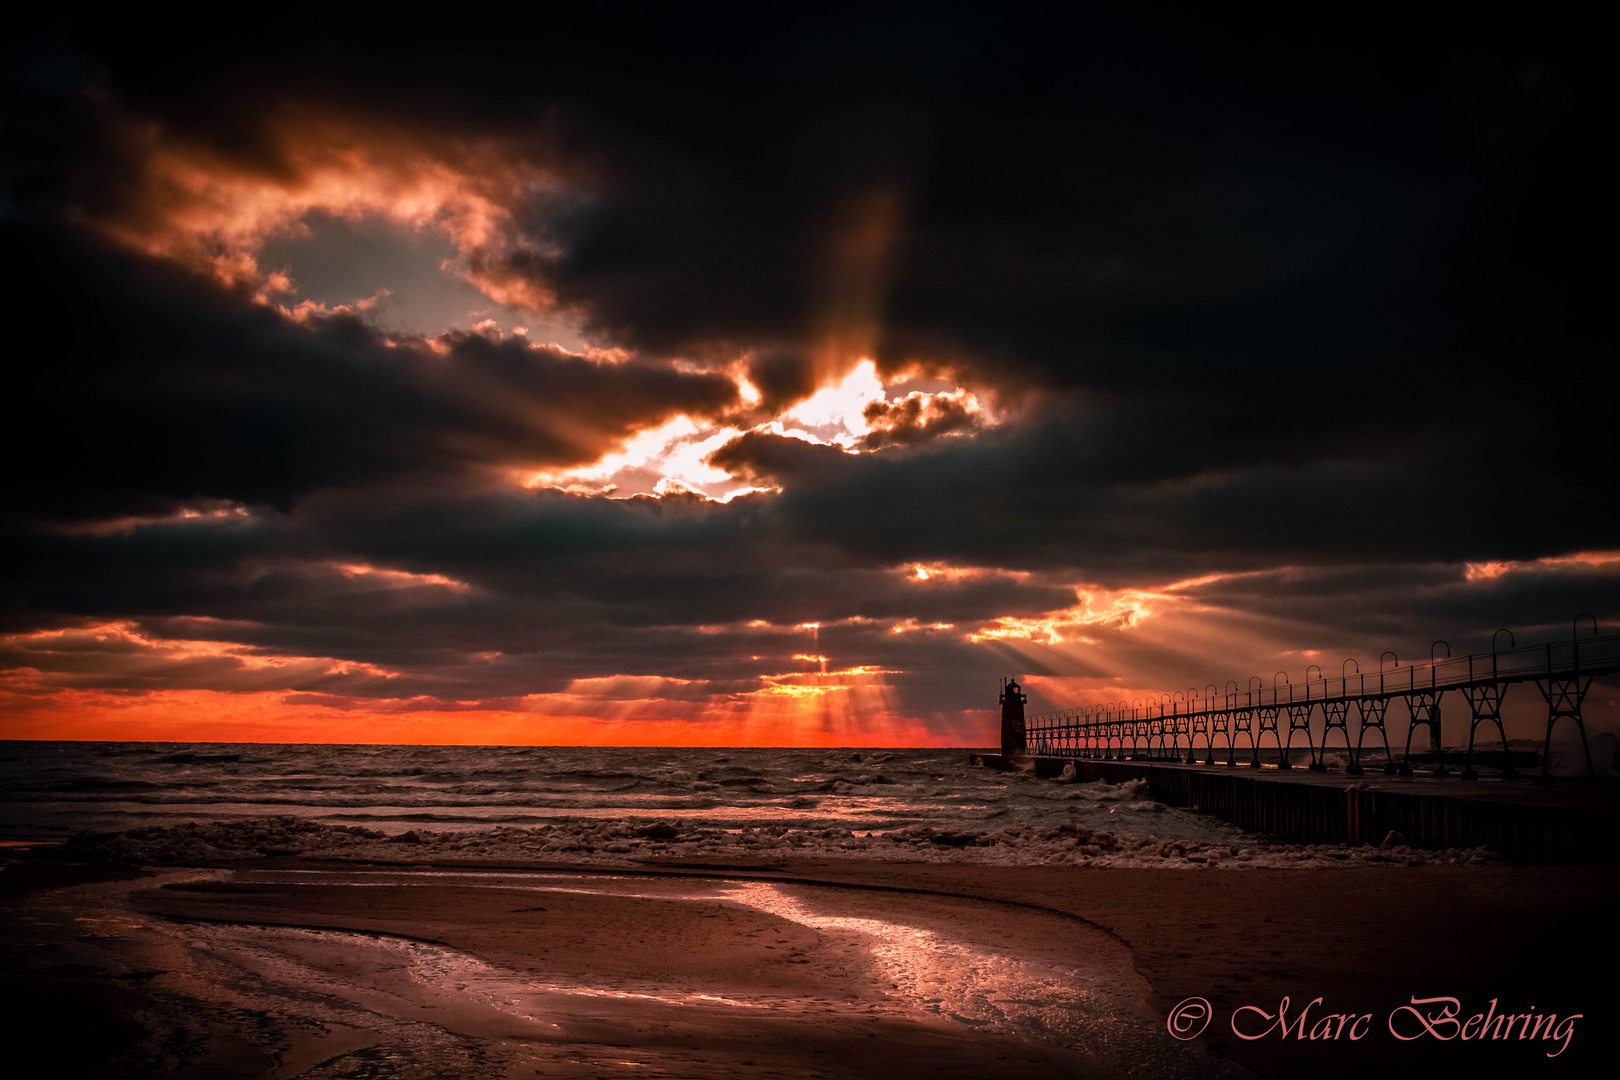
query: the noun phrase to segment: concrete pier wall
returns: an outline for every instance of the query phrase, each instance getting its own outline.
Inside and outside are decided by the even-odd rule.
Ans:
[[[1157,801],[1210,814],[1252,832],[1271,834],[1293,843],[1377,845],[1393,830],[1403,835],[1411,846],[1426,849],[1485,847],[1514,862],[1531,864],[1620,863],[1620,794],[1611,789],[1536,788],[1526,784],[1480,784],[1457,780],[1383,783],[1381,778],[1323,777],[1316,773],[1295,779],[1272,770],[1227,769],[1159,763],[994,755],[975,755],[987,767],[1005,770],[1032,770],[1037,776],[1057,778],[1073,763],[1077,782],[1144,780]]]

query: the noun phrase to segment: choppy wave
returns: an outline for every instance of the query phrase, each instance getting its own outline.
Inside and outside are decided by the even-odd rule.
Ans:
[[[1078,827],[1222,842],[1234,831],[1208,818],[1165,808],[1134,791],[1106,785],[1067,785],[970,766],[967,750],[894,750],[488,747],[67,743],[10,742],[0,757],[0,837],[50,838],[84,832],[280,816],[315,824],[431,825],[442,832],[477,832],[505,826],[587,821],[661,819],[725,831],[774,827],[875,834],[922,828],[945,834],[995,829]]]

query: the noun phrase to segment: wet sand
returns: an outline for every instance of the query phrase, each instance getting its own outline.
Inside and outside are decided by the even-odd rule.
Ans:
[[[1618,876],[1614,868],[1408,867],[1236,871],[1126,870],[787,860],[629,869],[354,866],[269,858],[246,866],[98,875],[37,868],[0,874],[7,895],[0,945],[11,1038],[53,1049],[60,1074],[209,1077],[511,1076],[830,1077],[1350,1076],[1377,1067],[1400,1074],[1505,1061],[1526,1073],[1578,1075],[1602,1048],[1601,1028],[1615,995],[1581,978],[1610,947]],[[1496,996],[1504,1008],[1585,1012],[1567,1053],[1549,1060],[1541,1043],[1400,1042],[1381,1029],[1386,1015],[1413,996],[1454,995],[1470,1010]],[[1374,1013],[1380,1034],[1359,1041],[1237,1040],[1224,1026],[1234,1007],[1275,1007],[1285,993],[1301,1003],[1322,995],[1319,1011]],[[1217,1020],[1200,1040],[1172,1040],[1163,1025],[1170,1008],[1191,995],[1210,999]]]

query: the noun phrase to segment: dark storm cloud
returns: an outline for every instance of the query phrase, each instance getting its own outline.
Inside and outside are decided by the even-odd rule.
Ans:
[[[1269,571],[1219,580],[1187,590],[1189,597],[1222,607],[1239,609],[1304,625],[1331,627],[1338,642],[1381,638],[1406,647],[1408,660],[1422,660],[1433,638],[1444,638],[1458,654],[1489,652],[1489,634],[1499,626],[1510,630],[1521,643],[1567,639],[1572,631],[1572,618],[1581,611],[1620,612],[1620,562],[1596,565],[1575,559],[1517,564],[1350,566]],[[1419,641],[1411,636],[1415,630],[1429,639]],[[1581,633],[1591,632],[1583,619]]]
[[[1546,468],[1538,447],[1501,448],[1493,431],[1425,429],[1359,446],[1328,437],[1289,449],[1286,432],[1296,419],[1259,417],[1226,440],[1194,419],[1186,424],[1107,401],[1079,403],[1018,425],[913,451],[851,457],[785,438],[751,433],[722,449],[716,459],[780,482],[786,489],[772,509],[796,534],[883,560],[909,559],[1073,570],[1084,580],[1123,585],[1290,563],[1460,561],[1538,557],[1613,546],[1617,506],[1606,481],[1556,454],[1548,464],[1568,462],[1567,471]]]
[[[927,624],[980,622],[1003,614],[1034,615],[1072,601],[1072,591],[1055,584],[993,576],[925,582],[794,539],[744,499],[723,506],[694,499],[601,500],[553,493],[432,496],[419,490],[310,498],[293,513],[238,519],[160,522],[100,536],[34,535],[13,539],[11,565],[29,567],[26,581],[14,576],[9,591],[30,605],[11,614],[10,629],[67,628],[108,620],[137,622],[153,639],[229,641],[261,655],[343,658],[406,673],[393,681],[347,677],[357,695],[483,697],[558,690],[574,679],[618,674],[756,681],[760,670],[798,670],[791,656],[845,641],[839,664],[884,664],[900,654],[916,660],[914,641],[941,639]],[[205,666],[176,666],[170,674],[185,687],[237,679],[236,661],[214,658]],[[846,623],[818,647],[798,623]],[[323,671],[293,670],[294,690],[331,678]],[[889,631],[906,621],[924,625],[904,638]],[[243,676],[259,684],[274,672]]]
[[[1585,270],[1592,222],[1606,217],[1588,142],[1601,106],[1578,40],[1534,19],[1457,28],[1364,19],[1154,18],[1140,25],[1101,14],[1056,26],[1010,10],[924,18],[681,9],[611,22],[547,13],[542,26],[512,25],[502,40],[403,11],[384,51],[337,22],[232,50],[228,61],[185,35],[126,52],[109,26],[78,27],[117,93],[173,130],[263,171],[292,169],[268,122],[290,106],[413,119],[423,137],[513,135],[561,176],[565,190],[515,209],[525,236],[514,272],[534,276],[599,334],[654,353],[758,349],[757,380],[773,401],[809,390],[803,358],[848,315],[850,279],[867,282],[883,360],[950,363],[1003,388],[1066,387],[1153,396],[1169,409],[1188,396],[1235,427],[1254,415],[1307,414],[1293,436],[1377,437],[1450,420],[1437,398],[1464,412],[1497,412],[1504,429],[1549,436],[1561,412],[1582,455],[1599,449],[1585,430],[1594,410],[1553,388],[1591,363],[1604,340]],[[891,240],[850,250],[848,212],[878,190],[895,191]],[[529,29],[551,43],[544,64],[532,63]],[[1508,378],[1525,382],[1507,402],[1489,390]]]
[[[749,432],[731,440],[711,454],[707,460],[713,465],[758,484],[787,484],[797,487],[817,487],[844,472],[846,454],[836,447],[812,443],[797,437],[779,436],[761,432]]]
[[[108,49],[110,78],[143,107],[228,148],[251,136],[274,101],[314,100],[370,107],[389,94],[424,104],[423,128],[546,132],[533,140],[574,188],[521,210],[523,266],[599,334],[654,353],[756,350],[751,370],[771,405],[811,390],[809,354],[869,305],[880,359],[949,364],[1010,394],[1057,389],[1093,394],[1091,423],[1153,426],[1154,439],[1132,439],[1143,459],[1185,476],[1246,447],[1245,461],[1379,454],[1385,444],[1430,440],[1520,462],[1529,481],[1607,486],[1603,432],[1614,375],[1591,277],[1594,226],[1611,218],[1589,155],[1604,106],[1578,38],[1534,19],[1457,28],[1323,15],[1309,20],[1157,18],[1143,25],[1102,15],[1054,26],[1012,11],[932,18],[760,16],[717,8],[672,12],[605,29],[589,19],[547,21],[548,63],[520,65],[478,33],[475,47],[407,15],[387,56],[329,36],[316,46],[280,40],[221,69],[181,63],[220,93],[176,95],[163,65]],[[866,238],[858,212],[874,191],[893,191],[889,237]]]
[[[809,396],[816,388],[814,366],[803,350],[776,348],[763,350],[751,357],[747,367],[747,375],[750,381],[761,393],[761,409],[773,413],[793,402]]]
[[[1049,24],[1013,9],[925,18],[673,9],[628,20],[554,15],[498,36],[402,11],[385,50],[323,18],[324,33],[298,23],[222,53],[187,35],[124,47],[114,25],[76,28],[130,105],[243,161],[285,167],[266,143],[265,120],[291,101],[414,117],[424,130],[478,134],[546,127],[547,153],[590,192],[589,199],[536,205],[529,224],[556,247],[531,268],[605,331],[634,346],[663,351],[812,339],[819,330],[841,209],[878,184],[903,189],[904,221],[885,282],[885,355],[961,360],[990,378],[1088,386],[1157,385],[1167,378],[1258,389],[1283,370],[1313,381],[1404,370],[1413,355],[1441,363],[1499,361],[1505,333],[1515,349],[1564,334],[1581,306],[1569,260],[1599,191],[1584,168],[1596,102],[1578,40],[1533,19],[1457,28],[1356,19],[1156,18],[1138,24],[1104,15]],[[1445,355],[1464,345],[1492,346],[1485,357]],[[543,29],[546,59],[532,62]]]
[[[928,441],[941,435],[968,432],[979,426],[979,419],[959,400],[913,394],[897,402],[873,402],[863,411],[864,419],[875,429],[862,439],[862,446],[867,449],[878,449],[886,446],[914,444]]]
[[[911,698],[942,710],[986,661],[962,632],[997,615],[1035,616],[1074,603],[1062,580],[1121,587],[1248,570],[1188,592],[1202,602],[1353,637],[1440,634],[1620,603],[1603,573],[1542,568],[1468,582],[1463,565],[1619,547],[1611,470],[1614,367],[1590,267],[1610,216],[1589,155],[1604,121],[1588,56],[1535,20],[1456,31],[1404,24],[1163,20],[1042,24],[1018,10],[912,18],[672,10],[597,23],[575,16],[458,28],[437,13],[391,13],[383,48],[371,16],[286,17],[228,48],[197,26],[154,40],[112,20],[43,34],[7,113],[9,200],[3,247],[19,348],[12,386],[33,424],[7,427],[7,630],[129,620],[160,638],[234,642],[258,656],[337,657],[405,673],[394,679],[301,668],[282,681],[295,691],[470,700],[556,689],[591,675],[664,674],[744,689],[800,652],[909,672]],[[60,222],[128,222],[163,209],[134,178],[141,123],[240,174],[295,181],[286,116],[340,116],[352,132],[385,118],[390,146],[488,144],[490,165],[520,159],[551,171],[554,188],[501,194],[513,236],[480,269],[539,287],[631,358],[614,364],[469,334],[390,347],[359,318],[317,316],[302,324],[163,261],[114,251]],[[715,505],[687,496],[623,501],[490,491],[495,471],[587,462],[662,417],[741,413],[731,382],[660,362],[674,356],[743,361],[768,413],[814,391],[828,346],[864,340],[888,372],[916,362],[994,396],[1007,422],[990,428],[940,398],[882,406],[864,456],[755,431],[729,442],[710,461],[782,492]],[[134,685],[265,686],[240,655],[141,673],[110,657],[137,648],[116,636],[93,644],[101,666],[19,645],[5,663]],[[921,584],[893,571],[911,560],[1036,571],[1034,576]],[[113,525],[107,519],[237,504],[248,517]],[[425,576],[416,583],[340,569],[349,563]],[[821,621],[813,643],[789,627]]]
[[[315,317],[303,325],[154,259],[100,251],[71,234],[8,223],[0,247],[15,304],[38,334],[13,369],[13,393],[29,404],[30,424],[5,427],[6,501],[10,512],[71,519],[165,512],[188,500],[215,499],[283,505],[316,488],[384,483],[406,477],[441,482],[491,469],[572,465],[592,461],[630,431],[678,413],[715,414],[736,402],[730,380],[639,363],[602,364],[552,348],[464,333],[391,344],[352,316]]]

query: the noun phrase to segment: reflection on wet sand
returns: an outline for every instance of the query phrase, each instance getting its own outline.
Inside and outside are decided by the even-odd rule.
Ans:
[[[121,1075],[184,1074],[205,1057],[241,1059],[218,1075],[333,1076],[997,1076],[1218,1075],[1225,1070],[1192,1047],[1165,1043],[1124,947],[1082,922],[1049,913],[945,896],[756,881],[563,873],[298,871],[285,872],[172,871],[142,882],[87,887],[53,898],[117,965],[147,973],[140,990],[154,1001],[154,1029],[143,1051],[123,1055]],[[592,949],[619,958],[618,966],[594,964]]]

